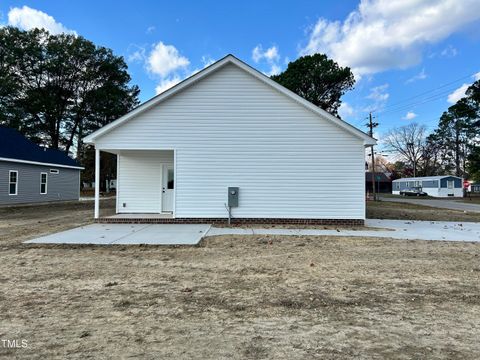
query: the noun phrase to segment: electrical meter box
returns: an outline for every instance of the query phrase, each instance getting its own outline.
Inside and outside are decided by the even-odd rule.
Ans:
[[[228,187],[228,206],[231,207],[238,207],[239,201],[239,187]]]

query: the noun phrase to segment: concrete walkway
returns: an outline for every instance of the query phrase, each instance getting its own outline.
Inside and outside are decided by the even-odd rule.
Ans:
[[[295,235],[316,236],[320,235],[337,236],[368,237],[376,237],[415,240],[434,240],[480,242],[480,223],[439,222],[427,221],[380,220],[373,219],[366,220],[366,227],[380,228],[385,230],[374,229],[370,230],[345,230],[340,228],[336,230],[306,229],[290,229],[274,228],[270,229],[254,228],[218,228],[212,227],[206,236],[235,234],[240,235]]]
[[[380,197],[380,201],[392,202],[407,203],[432,207],[439,208],[455,210],[471,212],[480,212],[480,204],[472,203],[467,203],[456,200],[444,199],[430,199],[411,197]]]
[[[348,230],[340,228],[332,230],[316,229],[256,228],[216,228],[209,225],[159,224],[94,224],[77,228],[27,241],[25,243],[56,244],[85,244],[108,245],[114,244],[131,245],[145,244],[156,245],[196,245],[204,236],[227,235],[281,235],[328,236],[373,237],[416,240],[434,240],[480,242],[480,223],[474,223],[386,220],[367,220],[365,230]]]
[[[26,241],[26,243],[49,244],[84,244],[107,245],[136,245],[140,244],[163,245],[196,245],[208,231],[211,225],[206,224],[195,225],[185,224],[163,224],[159,225],[155,224],[92,224]]]
[[[92,196],[81,196],[79,199],[79,201],[93,201],[96,199]],[[113,199],[116,197],[114,196],[103,196],[98,199],[100,200],[106,200]]]

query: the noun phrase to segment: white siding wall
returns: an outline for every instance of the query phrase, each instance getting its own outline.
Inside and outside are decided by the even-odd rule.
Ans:
[[[161,192],[161,164],[173,164],[173,151],[128,151],[122,152],[119,156],[118,197],[118,207],[117,212],[124,213],[157,213],[161,212],[160,202]],[[123,206],[124,202],[126,206]]]
[[[464,196],[463,189],[461,188],[455,188],[451,189],[445,188],[440,188],[437,196],[442,197],[447,197],[452,196],[449,194],[453,194],[453,197],[462,197]]]
[[[362,141],[319,116],[235,66],[230,64],[189,88],[113,130],[97,140],[96,146],[101,149],[176,149],[176,217],[227,217],[225,206],[228,186],[240,186],[240,206],[232,210],[234,217],[323,218],[363,219],[365,215],[364,188],[364,149]],[[148,196],[138,193],[138,205],[153,195],[150,191]],[[129,181],[126,174],[121,174],[120,186]],[[142,176],[148,178],[154,175],[146,171]]]
[[[429,196],[436,197],[440,196],[439,195],[439,189],[437,188],[422,188],[422,191],[426,192]]]

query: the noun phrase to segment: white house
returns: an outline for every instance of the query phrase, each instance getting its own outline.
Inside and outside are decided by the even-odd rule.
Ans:
[[[356,128],[326,112],[295,94],[233,56],[229,55],[141,105],[124,116],[86,137],[84,141],[96,147],[96,183],[99,183],[99,168],[100,151],[117,154],[117,214],[124,214],[123,219],[154,219],[158,222],[208,222],[225,221],[229,215],[229,187],[238,188],[235,194],[231,194],[231,217],[236,222],[309,223],[329,223],[362,224],[365,218],[365,192],[364,147],[375,144],[375,140]],[[99,193],[97,188],[95,204],[95,218],[99,217]],[[349,175],[339,177],[339,172]]]
[[[401,191],[407,188],[421,188],[422,191],[433,197],[464,197],[463,184],[463,178],[449,175],[444,175],[442,176],[418,177],[414,177],[397,179],[392,181],[392,194],[399,195]]]

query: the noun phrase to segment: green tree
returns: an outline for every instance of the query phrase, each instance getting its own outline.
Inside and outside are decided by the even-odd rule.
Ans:
[[[442,175],[444,167],[441,160],[441,140],[436,132],[434,132],[427,136],[424,147],[422,152],[422,156],[420,164],[421,168],[421,172],[422,176],[429,176]]]
[[[477,115],[476,105],[470,98],[464,97],[442,114],[438,127],[434,132],[433,137],[436,139],[441,161],[445,172],[454,174],[457,176],[464,176],[467,172],[467,160],[471,151],[475,137],[478,135],[478,130],[474,125]]]
[[[285,71],[270,78],[302,97],[332,114],[338,117],[338,109],[341,104],[341,96],[347,91],[353,89],[355,79],[349,67],[341,67],[334,61],[330,59],[324,54],[315,54],[301,57],[295,61],[289,63]]]
[[[475,146],[469,155],[467,169],[469,173],[471,179],[477,182],[480,182],[480,146]]]
[[[28,31],[22,31],[13,27],[0,28],[0,124],[16,128],[33,140],[48,147],[62,149],[68,152],[75,148],[79,159],[82,152],[81,138],[91,132],[121,116],[138,104],[138,87],[129,85],[131,79],[127,71],[127,66],[122,57],[115,56],[111,50],[94,44],[82,37],[69,34],[52,35],[44,30],[35,29]]]

